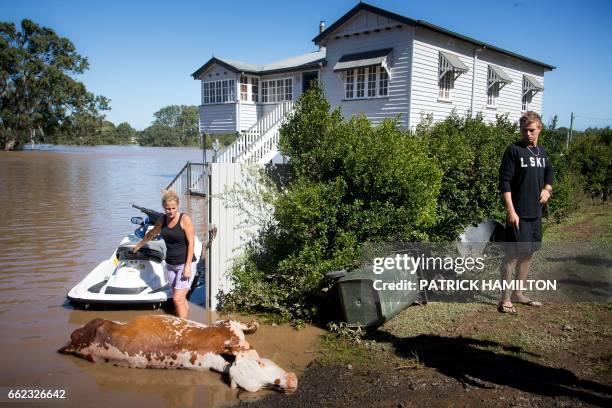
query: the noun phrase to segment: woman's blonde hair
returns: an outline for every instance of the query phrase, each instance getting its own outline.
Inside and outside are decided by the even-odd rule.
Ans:
[[[168,201],[172,201],[176,202],[177,206],[179,203],[179,198],[177,194],[172,190],[162,190],[162,206],[165,206]]]

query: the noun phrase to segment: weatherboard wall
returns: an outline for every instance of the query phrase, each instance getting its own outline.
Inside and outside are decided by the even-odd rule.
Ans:
[[[497,115],[508,114],[511,121],[518,121],[522,112],[522,81],[524,73],[533,76],[543,84],[543,68],[535,64],[488,49],[478,51],[475,68],[474,64],[474,51],[477,47],[465,41],[418,26],[415,31],[412,77],[410,124],[413,129],[421,122],[423,115],[432,114],[434,121],[441,121],[454,112],[464,117],[471,109],[474,113],[481,112],[488,123],[495,121]],[[456,55],[470,70],[456,77],[450,100],[439,100],[438,95],[438,60],[440,50]],[[489,64],[501,67],[511,78],[513,82],[504,86],[500,91],[495,108],[487,105],[487,73]],[[542,91],[534,95],[529,109],[540,113],[542,108]],[[472,82],[475,70],[474,101],[472,108]]]
[[[200,75],[201,99],[201,104],[199,108],[200,118],[200,128],[202,132],[210,134],[223,134],[234,133],[238,130],[237,125],[238,114],[235,102],[231,102],[212,104],[204,104],[203,86],[204,82],[209,82],[223,80],[234,80],[235,88],[235,96],[239,98],[238,89],[239,75],[232,71],[224,67],[218,65],[214,65]]]
[[[476,71],[475,101],[474,106],[475,112],[482,112],[486,121],[495,121],[497,115],[509,114],[509,121],[517,122],[522,114],[523,75],[525,74],[533,76],[544,86],[544,73],[543,68],[531,63],[493,51],[488,50],[484,50],[478,53],[478,59]],[[512,83],[506,85],[500,90],[495,109],[487,106],[487,71],[490,64],[501,67],[512,79]],[[538,91],[533,97],[529,110],[534,111],[541,114],[543,93]]]
[[[321,79],[323,83],[326,96],[333,107],[340,106],[345,117],[350,117],[354,115],[363,114],[376,125],[386,118],[399,118],[401,124],[407,127],[409,118],[410,90],[410,82],[412,59],[412,47],[414,32],[414,27],[405,25],[375,14],[362,11],[354,16],[330,35],[326,43],[326,65],[322,71]],[[388,96],[383,97],[345,100],[343,73],[332,70],[342,55],[377,50],[387,48],[394,48],[387,62],[390,69]]]

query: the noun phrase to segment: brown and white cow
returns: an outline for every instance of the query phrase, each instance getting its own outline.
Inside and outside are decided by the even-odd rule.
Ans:
[[[93,362],[109,362],[116,365],[137,368],[183,368],[199,370],[211,369],[230,376],[232,388],[237,386],[254,393],[264,387],[284,392],[294,392],[297,387],[297,376],[293,373],[288,373],[269,360],[261,359],[246,340],[244,334],[254,332],[258,327],[257,323],[247,325],[231,320],[219,321],[210,326],[187,320],[165,315],[141,315],[126,323],[121,323],[103,319],[95,319],[72,333],[70,343],[58,350],[61,354],[73,354]]]

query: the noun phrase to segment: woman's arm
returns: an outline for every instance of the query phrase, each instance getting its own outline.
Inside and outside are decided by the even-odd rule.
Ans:
[[[156,222],[156,223],[152,229],[147,232],[142,240],[135,245],[132,251],[135,253],[141,248],[143,247],[145,243],[153,239],[158,235],[160,234],[163,223],[164,218],[163,217],[159,217]]]
[[[187,257],[183,271],[182,280],[189,280],[191,277],[191,266],[194,252],[195,234],[195,229],[193,223],[191,219],[188,215],[184,214],[181,220],[181,226],[185,232],[187,243]]]

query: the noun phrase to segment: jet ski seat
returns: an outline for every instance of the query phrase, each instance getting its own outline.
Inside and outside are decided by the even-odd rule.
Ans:
[[[159,240],[155,241],[148,241],[137,253],[133,253],[132,251],[134,244],[129,243],[123,244],[118,247],[116,255],[119,260],[151,260],[159,263],[165,259],[166,253],[166,246],[164,240]]]

